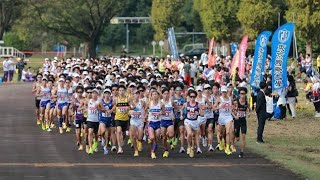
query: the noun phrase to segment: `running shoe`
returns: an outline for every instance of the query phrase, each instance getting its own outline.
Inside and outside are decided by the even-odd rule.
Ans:
[[[244,158],[244,154],[245,153],[241,152],[240,151],[239,158]]]
[[[185,151],[184,147],[181,147],[179,153],[185,153]]]
[[[170,146],[171,150],[174,150],[175,148],[175,147],[172,143]]]
[[[101,140],[101,146],[104,147],[106,146],[105,139],[103,137]]]
[[[227,146],[225,149],[225,153],[228,155],[231,155],[232,153],[228,145]]]
[[[46,129],[46,127],[44,123],[42,123],[41,127],[43,128],[41,129],[45,131]]]
[[[149,138],[148,140],[148,144],[151,144],[152,142]]]
[[[112,145],[111,139],[108,143],[108,146],[111,147]]]
[[[106,146],[103,147],[104,153],[104,155],[108,155],[109,152]]]
[[[56,128],[55,124],[53,122],[50,126],[50,128]]]
[[[189,157],[193,158],[194,156],[194,149],[192,148],[190,148],[190,152]]]
[[[123,151],[121,147],[119,147],[117,154],[123,154]]]
[[[127,142],[128,146],[130,144],[132,144],[131,139],[130,137]]]
[[[197,154],[201,154],[202,152],[200,148],[198,146],[197,150]]]
[[[86,153],[89,153],[90,147],[89,149],[89,145],[86,145]]]
[[[171,138],[167,138],[167,143],[169,143],[169,145],[172,141],[172,139]]]
[[[92,146],[92,149],[96,152],[98,152],[98,147],[97,149],[98,145],[97,141],[95,141]]]
[[[210,152],[214,151],[214,147],[213,149],[212,145],[209,145],[208,151],[212,151]]]
[[[70,133],[71,132],[71,128],[69,127],[67,127],[66,130],[67,133]]]
[[[219,150],[219,144],[217,144],[215,148],[217,150]]]
[[[234,145],[231,145],[230,148],[233,153],[236,152],[236,149]]]
[[[134,155],[134,157],[138,157],[139,155],[139,151],[137,150],[135,150]]]
[[[66,129],[67,127],[66,123],[63,122],[62,125],[63,129]]]
[[[90,148],[88,154],[91,155],[95,152],[94,151],[93,148]]]
[[[222,143],[220,141],[219,146],[219,150],[222,151],[224,150],[224,147]]]
[[[80,144],[78,150],[78,151],[82,151],[83,149],[83,145]]]
[[[147,139],[146,135],[143,136],[143,141],[146,141]]]
[[[63,134],[63,128],[61,127],[59,127],[59,130],[60,134]]]
[[[140,153],[143,149],[142,142],[141,141],[137,141],[137,148],[139,152],[140,150]]]
[[[156,155],[155,152],[152,152],[151,154],[151,158],[154,159],[156,159]]]
[[[116,146],[112,146],[111,151],[113,152],[117,151],[117,150]]]
[[[174,140],[172,142],[173,145],[176,146],[177,146],[178,142],[178,138],[174,138]]]
[[[51,132],[52,131],[51,128],[47,128],[47,132]]]
[[[49,129],[50,128],[48,123],[47,125],[46,123],[46,129]]]
[[[40,119],[37,119],[36,121],[37,125],[41,125],[41,123]]]
[[[170,153],[166,150],[165,152],[164,150],[163,156],[164,158],[168,158],[169,154]]]
[[[189,146],[187,149],[187,154],[189,155],[191,151],[191,148]]]
[[[203,147],[207,147],[207,138],[205,137],[203,138],[202,139],[202,143]]]
[[[82,131],[80,134],[80,137],[84,137],[82,136],[84,135]]]

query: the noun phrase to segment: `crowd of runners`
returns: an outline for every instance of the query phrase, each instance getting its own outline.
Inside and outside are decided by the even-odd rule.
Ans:
[[[203,150],[210,151],[218,150],[224,151],[227,156],[237,152],[235,143],[240,141],[239,157],[243,159],[246,142],[247,120],[250,109],[254,108],[256,94],[257,90],[251,90],[247,84],[251,67],[252,57],[247,57],[246,70],[247,76],[241,79],[237,74],[234,79],[229,71],[231,58],[222,56],[217,58],[217,64],[213,67],[208,67],[208,61],[205,52],[199,61],[196,57],[190,58],[186,57],[174,62],[170,56],[166,58],[122,57],[105,57],[98,59],[73,58],[63,59],[54,58],[53,60],[45,59],[43,66],[38,70],[32,91],[35,96],[37,123],[45,131],[51,132],[55,129],[60,133],[70,133],[73,128],[76,132],[76,141],[79,151],[85,150],[89,155],[98,151],[98,144],[102,145],[105,156],[111,151],[122,155],[124,145],[129,144],[134,150],[134,157],[139,156],[139,152],[146,151],[149,144],[151,158],[156,158],[156,152],[158,148],[158,143],[162,145],[162,157],[168,157],[171,150],[179,149],[179,153],[185,153],[192,157],[196,154],[201,154]],[[271,76],[265,76],[267,88],[266,93],[267,99],[270,86]],[[296,86],[290,88],[296,91]],[[273,112],[268,112],[272,118]],[[292,116],[296,116],[295,112]]]

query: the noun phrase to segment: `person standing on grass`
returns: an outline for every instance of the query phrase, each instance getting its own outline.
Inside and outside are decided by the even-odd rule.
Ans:
[[[7,78],[8,82],[13,83],[13,77],[15,68],[15,64],[12,59],[13,58],[9,58],[8,62],[7,60],[8,65],[7,63],[8,71],[9,71],[8,74],[8,80]]]
[[[3,80],[2,80],[4,83],[7,82],[8,78],[9,71],[8,66],[8,58],[5,57],[3,63],[3,74],[4,72],[3,76]]]
[[[18,71],[18,81],[21,81],[22,77],[22,73],[24,68],[26,64],[23,59],[18,58],[17,60],[18,62],[16,66],[16,67]]]
[[[260,82],[259,87],[260,85],[260,90],[257,95],[256,110],[258,121],[257,138],[257,143],[259,144],[264,143],[263,138],[263,134],[264,130],[265,122],[267,118],[266,106],[265,89],[266,91],[267,84],[263,81],[264,82]]]

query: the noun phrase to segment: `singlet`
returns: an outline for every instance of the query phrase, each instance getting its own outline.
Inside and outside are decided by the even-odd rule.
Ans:
[[[175,114],[175,118],[178,119],[180,119],[180,112],[182,107],[185,102],[185,100],[183,96],[180,96],[178,99],[175,95],[174,97],[174,103],[176,104],[177,108],[178,109],[174,109]]]
[[[204,117],[208,119],[211,118],[215,117],[214,116],[214,114],[212,108],[210,109],[204,109]],[[214,97],[212,95],[208,98],[204,96],[205,99],[208,99],[208,103],[211,104],[212,107],[214,103]],[[207,105],[207,103],[204,104]]]
[[[115,112],[115,120],[117,120],[128,121],[129,119],[129,110],[128,106],[129,107],[128,99],[126,96],[124,99],[120,99],[120,97],[117,97],[117,102]]]
[[[36,89],[42,88],[41,87],[41,83],[37,82],[36,83]],[[36,97],[37,100],[40,100],[42,98],[40,97]]]
[[[188,101],[187,103],[186,111],[187,115],[187,119],[192,121],[196,121],[198,119],[199,111],[199,104],[197,101],[196,104],[193,106],[192,107]]]
[[[90,99],[88,105],[87,120],[88,121],[95,122],[99,122],[99,113],[96,107],[99,102],[99,100],[95,101],[92,100],[94,99]]]
[[[70,103],[71,103],[73,96],[73,90],[71,86],[67,91],[67,102]]]
[[[201,100],[198,100],[197,97],[195,101],[201,105],[204,106],[205,104],[205,99],[207,99],[203,96],[202,95]],[[200,116],[200,115],[199,114],[199,116]]]
[[[159,72],[165,72],[166,67],[165,66],[165,62],[159,62]]]
[[[82,119],[83,117],[83,111],[82,110],[78,110],[78,109],[80,105],[80,103],[77,97],[75,100],[75,119],[78,120]]]
[[[152,102],[152,100],[149,106],[148,121],[155,122],[157,122],[161,120],[160,115],[161,117],[161,106],[160,99],[158,103],[159,104],[154,105]]]
[[[165,113],[166,114],[162,115],[161,119],[164,120],[172,120],[173,116],[174,118],[174,114],[173,110],[174,110],[171,100],[169,98],[169,100],[165,105]],[[162,101],[164,103],[165,103],[163,99]]]
[[[45,64],[47,63],[43,64],[43,71],[45,72],[49,71],[50,67],[50,64]]]
[[[60,88],[58,85],[57,95],[58,97],[57,101],[60,105],[60,103],[64,103],[67,102],[67,90],[64,86],[64,88]]]
[[[227,117],[231,116],[232,118],[231,110],[232,112],[232,102],[230,97],[228,97],[228,100],[224,100],[221,96],[220,98],[219,111],[219,118],[222,117]]]
[[[248,105],[246,99],[244,105],[241,104],[239,99],[238,101],[237,99],[238,106],[237,111],[237,115],[239,118],[240,119],[244,119],[246,118]]]
[[[136,120],[134,121],[139,120],[141,121],[143,116],[141,115],[143,115],[142,102],[140,99],[138,103],[136,106],[131,112],[131,120]]]
[[[50,88],[41,86],[40,89],[41,87],[41,94],[42,92],[43,96],[41,96],[41,101],[47,101],[51,99],[50,95],[51,97],[51,92]]]
[[[103,98],[102,101],[101,99],[102,103],[106,110],[108,110],[112,109],[113,104],[113,100],[111,98],[109,102],[105,102]],[[112,114],[108,114],[104,112],[101,112],[100,110],[100,120],[103,119],[110,119],[112,118]]]

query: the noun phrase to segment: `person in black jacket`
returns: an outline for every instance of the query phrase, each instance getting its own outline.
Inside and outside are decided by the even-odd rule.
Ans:
[[[264,143],[263,138],[263,134],[266,118],[267,120],[266,103],[265,93],[267,85],[265,82],[261,82],[259,86],[260,86],[260,90],[257,95],[256,110],[258,121],[257,138],[257,143],[260,144],[260,143]]]

